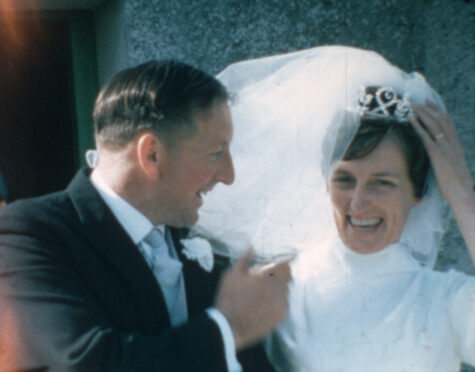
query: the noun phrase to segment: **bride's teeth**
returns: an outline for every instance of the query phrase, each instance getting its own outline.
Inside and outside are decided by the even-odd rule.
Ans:
[[[362,219],[350,218],[350,222],[354,225],[361,226],[371,226],[376,224],[380,222],[381,219],[377,218],[371,219]]]

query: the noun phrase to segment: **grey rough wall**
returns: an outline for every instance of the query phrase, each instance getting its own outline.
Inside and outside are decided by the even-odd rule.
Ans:
[[[433,86],[439,91],[455,121],[473,174],[475,174],[475,132],[474,128],[475,74],[475,2],[471,0],[381,0],[377,1],[333,0],[226,0],[124,0],[129,66],[154,58],[177,58],[188,62],[213,73],[217,73],[229,64],[240,60],[281,53],[327,44],[342,44],[374,49],[405,70],[422,72]],[[453,221],[439,257],[438,268],[443,270],[452,267],[471,273],[475,272],[456,225]]]
[[[395,64],[408,71],[421,71],[442,96],[455,122],[474,177],[475,173],[475,104],[475,0],[392,0],[361,1],[351,0],[130,0],[121,0],[124,4],[124,16],[127,39],[128,64],[133,65],[154,58],[178,58],[213,73],[217,73],[232,62],[330,44],[341,44],[373,49]],[[437,262],[437,268],[444,270],[452,268],[475,274],[475,270],[464,245],[456,225],[453,220]]]
[[[427,15],[424,20],[424,28],[421,37],[421,44],[424,54],[422,69],[427,78],[442,95],[456,125],[458,134],[461,139],[472,174],[472,179],[475,172],[475,42],[475,1],[430,1],[430,6],[426,6]],[[460,235],[456,223],[452,220],[451,227],[445,238],[443,248],[439,255],[438,268],[445,269],[449,267],[453,267],[473,274],[475,271]]]

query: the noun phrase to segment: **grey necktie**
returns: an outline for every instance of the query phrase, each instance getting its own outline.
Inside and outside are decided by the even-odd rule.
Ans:
[[[184,323],[187,319],[186,299],[182,274],[182,264],[178,259],[171,256],[169,248],[164,236],[158,228],[153,228],[149,234],[144,238],[144,242],[148,244],[151,249],[146,256],[153,271],[155,276],[159,283],[165,298],[170,319],[172,325],[176,325]],[[148,247],[142,247],[144,248],[148,250]]]

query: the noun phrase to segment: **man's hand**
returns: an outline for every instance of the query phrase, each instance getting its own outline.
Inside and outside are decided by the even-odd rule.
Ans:
[[[223,275],[218,292],[215,306],[227,318],[234,335],[237,351],[258,341],[275,328],[284,318],[287,314],[288,308],[288,283],[291,278],[290,269],[288,261],[273,264],[250,266],[251,258],[251,252],[249,252]]]

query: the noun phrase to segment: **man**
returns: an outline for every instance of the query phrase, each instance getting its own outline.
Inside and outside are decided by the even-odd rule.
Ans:
[[[114,76],[99,93],[94,110],[95,136],[99,154],[98,165],[90,175],[85,169],[79,172],[65,191],[8,205],[0,218],[0,323],[6,318],[15,336],[9,346],[16,368],[47,368],[51,371],[238,371],[263,371],[269,368],[261,349],[251,348],[285,316],[287,305],[287,283],[291,275],[287,263],[266,267],[249,267],[249,257],[244,258],[223,274],[219,286],[220,267],[208,273],[198,262],[186,258],[180,240],[197,220],[203,196],[218,183],[231,184],[235,178],[229,147],[233,132],[226,89],[214,78],[188,65],[173,61],[154,61],[124,71]],[[236,351],[244,353],[241,363],[236,360]]]

